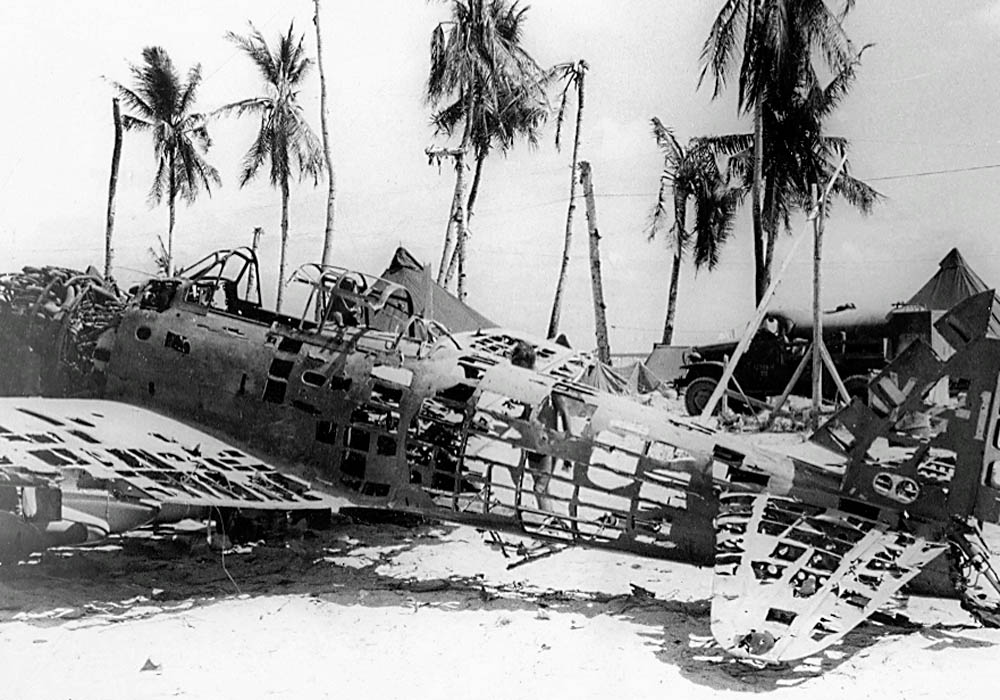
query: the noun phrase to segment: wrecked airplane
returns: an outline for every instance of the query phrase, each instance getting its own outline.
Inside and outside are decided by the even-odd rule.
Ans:
[[[262,308],[255,257],[246,249],[216,252],[170,279],[154,279],[139,288],[94,345],[85,389],[106,400],[145,408],[212,432],[242,449],[359,501],[497,531],[531,536],[551,547],[588,546],[713,567],[712,631],[720,646],[740,658],[779,663],[809,656],[834,643],[911,583],[931,592],[958,594],[967,608],[987,623],[996,621],[998,610],[978,597],[972,582],[985,579],[1000,590],[979,525],[1000,520],[1000,339],[991,327],[1000,305],[991,292],[966,300],[937,323],[955,353],[945,361],[918,340],[870,382],[870,405],[856,402],[836,415],[804,444],[773,450],[579,383],[589,358],[543,339],[498,329],[456,334],[415,314],[406,287],[342,268],[307,265],[290,278],[305,291],[305,307],[297,317]],[[963,403],[941,414],[927,437],[886,443],[900,417],[920,407],[923,395],[946,376],[968,384]],[[518,348],[528,348],[534,362],[511,363]],[[0,426],[19,407],[0,405]],[[39,348],[40,366],[59,365]],[[49,322],[72,326],[72,312]],[[48,354],[67,352],[63,342]],[[42,464],[65,471],[70,464]]]

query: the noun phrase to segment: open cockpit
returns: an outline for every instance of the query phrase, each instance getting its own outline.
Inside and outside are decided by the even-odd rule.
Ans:
[[[179,305],[195,313],[209,313],[237,317],[258,324],[273,326],[280,331],[296,331],[321,335],[353,328],[383,332],[397,336],[397,345],[404,340],[417,343],[432,342],[449,332],[438,322],[426,320],[416,313],[412,295],[406,287],[384,279],[338,266],[310,263],[300,266],[289,277],[286,288],[301,310],[296,316],[264,308],[262,301],[258,259],[253,249],[242,247],[216,251],[177,272],[173,277],[152,279],[136,292],[132,302],[143,309],[161,312]]]

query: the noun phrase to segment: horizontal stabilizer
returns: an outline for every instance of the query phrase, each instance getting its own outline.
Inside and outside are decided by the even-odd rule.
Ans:
[[[810,506],[797,501],[760,494],[729,493],[722,495],[716,525],[717,542],[712,602],[712,632],[719,644],[732,655],[768,662],[786,662],[810,656],[839,641],[848,632],[879,609],[929,562],[946,549],[946,542],[931,541],[889,528],[886,524],[849,515],[840,511]]]

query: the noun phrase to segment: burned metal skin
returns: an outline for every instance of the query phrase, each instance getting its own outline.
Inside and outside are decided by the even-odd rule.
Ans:
[[[245,252],[223,250],[171,280],[153,280],[135,295],[115,332],[108,332],[96,354],[106,376],[105,397],[150,407],[235,441],[357,500],[556,543],[589,546],[714,567],[712,630],[721,647],[738,656],[774,663],[803,658],[833,643],[873,613],[945,551],[973,562],[978,552],[968,544],[977,519],[996,521],[998,476],[1000,340],[987,335],[994,303],[992,294],[975,297],[943,317],[938,326],[956,352],[944,362],[924,344],[915,344],[873,380],[871,406],[856,402],[830,420],[807,442],[782,451],[759,448],[739,438],[578,383],[586,359],[560,346],[519,333],[495,330],[456,335],[413,315],[409,293],[397,285],[339,268],[306,266],[292,278],[308,293],[303,313],[296,318],[261,309],[258,289],[238,293],[255,261]],[[881,461],[870,455],[902,416],[919,407],[923,394],[945,375],[970,381],[965,404],[944,416],[935,435]],[[527,462],[530,453],[552,456],[553,468],[543,509]],[[540,359],[534,371],[512,366],[505,358],[518,341],[531,343]],[[539,416],[557,400],[571,417],[565,430]]]

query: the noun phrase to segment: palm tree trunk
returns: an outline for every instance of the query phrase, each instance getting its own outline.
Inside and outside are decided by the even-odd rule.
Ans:
[[[466,207],[466,222],[471,221],[473,214],[474,207],[478,197],[478,193],[482,175],[483,165],[487,155],[486,151],[477,154],[475,171]]]
[[[458,202],[458,207],[455,212],[457,237],[456,245],[458,261],[458,270],[457,293],[459,300],[465,302],[467,295],[465,287],[466,275],[466,244],[467,234],[465,210],[465,165],[464,160],[466,148],[462,146],[455,158],[456,175],[456,198]]]
[[[475,171],[466,207],[466,222],[471,221],[475,204],[477,199],[483,166],[487,153],[483,152],[477,155]],[[445,276],[445,285],[449,284],[453,277],[458,263],[458,249],[457,247],[452,251]],[[466,226],[468,229],[468,222]]]
[[[762,218],[762,208],[761,195],[763,176],[763,121],[764,97],[756,102],[754,113],[754,148],[753,175],[751,193],[752,198],[751,207],[753,223],[754,250],[755,262],[755,297],[757,304],[762,299],[770,283],[770,261],[765,250],[765,235]]]
[[[457,234],[458,278],[457,287],[457,294],[460,301],[465,302],[467,295],[465,287],[466,277],[466,258],[467,224],[465,204],[465,156],[470,146],[472,134],[472,119],[475,112],[475,97],[473,92],[469,91],[466,100],[466,112],[465,127],[462,142],[455,157],[456,171],[456,198],[457,208],[455,212],[455,219]]]
[[[456,183],[446,229],[446,233],[441,260],[438,270],[437,284],[446,287],[448,284],[449,270],[451,269],[450,261],[454,258],[457,262],[457,247],[453,249],[454,230],[456,218],[456,213],[459,207],[460,197],[459,183],[456,176]]]
[[[674,329],[674,325],[681,267],[685,238],[684,224],[686,220],[686,196],[675,195],[675,220],[677,228],[674,254],[673,259],[671,281],[668,294],[668,302],[661,344],[671,345]]]
[[[570,251],[572,239],[572,226],[576,205],[577,166],[584,102],[584,73],[586,69],[586,64],[580,60],[579,71],[574,75],[577,82],[577,109],[571,169],[571,179],[570,194],[565,227],[563,252],[547,333],[548,338],[555,338],[559,331],[562,297],[564,292],[570,258]]]
[[[172,148],[169,154],[169,200],[168,204],[169,212],[168,241],[167,243],[166,276],[172,276],[174,270],[173,259],[173,234],[175,222],[176,178],[175,167],[175,153]]]
[[[611,359],[607,328],[606,307],[604,300],[600,264],[599,241],[600,237],[598,229],[590,165],[586,160],[579,163],[582,185],[584,193],[589,235],[589,247],[591,274],[595,316],[595,329],[598,359],[606,365],[610,365]]]
[[[279,263],[276,300],[276,311],[280,313],[282,309],[283,295],[285,283],[286,258],[289,222],[288,210],[289,194],[288,178],[287,173],[282,177],[281,185],[282,213],[280,243]]]
[[[779,226],[778,213],[776,209],[777,205],[774,188],[771,182],[764,183],[763,220],[763,228],[765,232],[765,248],[764,261],[766,272],[767,283],[770,284],[774,255],[774,249],[778,233]]]
[[[336,181],[330,150],[327,117],[327,96],[322,53],[322,36],[320,26],[320,0],[314,0],[315,7],[314,22],[316,31],[317,49],[317,60],[319,69],[320,87],[321,128],[325,166],[328,178],[328,192],[323,246],[321,262],[325,265],[329,264],[331,252],[335,213]]]
[[[122,123],[118,98],[113,98],[112,101],[115,138],[112,156],[111,169],[109,184],[106,227],[104,276],[106,280],[110,280],[112,275],[113,251],[112,242],[115,214],[115,201],[122,144]]]

